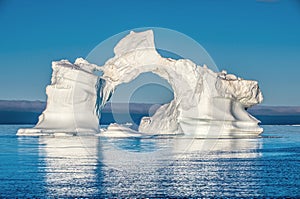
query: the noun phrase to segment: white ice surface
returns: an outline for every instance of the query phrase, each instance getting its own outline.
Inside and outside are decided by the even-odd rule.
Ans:
[[[89,63],[82,58],[78,58],[73,64],[66,60],[51,63],[53,71],[52,75],[51,84],[47,86],[46,90],[47,98],[47,107],[39,117],[39,120],[35,127],[31,129],[19,129],[17,135],[47,135],[58,134],[56,135],[64,134],[75,135],[84,133],[87,134],[94,134],[99,132],[99,118],[96,112],[97,91],[96,86],[98,83],[98,76],[94,75],[93,72],[97,66]]]
[[[171,102],[160,107],[152,117],[143,117],[137,132],[116,124],[111,125],[101,134],[113,137],[124,137],[160,134],[181,134],[203,137],[236,137],[257,135],[263,131],[258,125],[259,121],[250,115],[245,109],[261,102],[263,97],[256,81],[245,80],[223,71],[219,73],[214,72],[205,66],[199,66],[187,59],[176,60],[162,57],[155,48],[153,31],[149,30],[144,32],[131,32],[118,43],[114,50],[115,56],[107,61],[104,66],[97,66],[82,59],[77,59],[74,65],[65,60],[52,63],[53,71],[51,84],[47,88],[47,108],[40,117],[37,125],[32,129],[20,129],[17,135],[29,135],[35,132],[91,132],[99,132],[96,101],[98,96],[102,99],[100,107],[105,104],[118,85],[132,81],[142,73],[151,72],[167,80],[174,91],[174,98]],[[99,85],[99,77],[93,74],[96,69],[104,72],[100,79],[104,82],[101,86],[101,91],[97,97],[97,87]]]

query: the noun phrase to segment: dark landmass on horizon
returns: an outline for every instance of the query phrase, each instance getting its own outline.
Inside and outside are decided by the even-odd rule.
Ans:
[[[10,100],[0,100],[0,124],[36,124],[38,121],[38,117],[46,107],[46,103],[41,101]],[[291,125],[300,124],[300,107],[296,106],[270,106],[258,105],[248,109],[248,112],[260,120],[262,125]],[[102,112],[101,119],[101,124],[107,124],[115,122],[112,112],[113,111],[115,116],[118,118],[118,122],[126,122],[126,118],[131,117],[134,122],[138,123],[143,116],[147,116],[151,115],[159,108],[160,104],[141,104],[133,103],[129,104],[123,103],[107,103],[104,108]],[[131,114],[125,114],[129,112]]]

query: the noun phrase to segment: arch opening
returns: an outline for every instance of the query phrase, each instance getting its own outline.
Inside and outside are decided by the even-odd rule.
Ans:
[[[174,92],[171,86],[167,80],[158,75],[151,72],[146,72],[139,74],[136,78],[129,82],[118,85],[112,94],[110,98],[103,107],[101,111],[100,124],[104,125],[108,125],[112,123],[124,124],[130,126],[131,129],[137,130],[143,117],[150,117],[154,115],[157,109],[163,105],[171,102],[174,98]]]

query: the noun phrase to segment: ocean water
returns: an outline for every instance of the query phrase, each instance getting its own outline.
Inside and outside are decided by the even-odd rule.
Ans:
[[[35,197],[39,198],[50,197],[176,197],[284,197],[300,197],[300,126],[263,126],[264,132],[261,137],[253,139],[182,139],[176,138],[154,139],[116,139],[97,137],[19,137],[15,135],[18,128],[29,126],[7,125],[0,125],[0,197]]]

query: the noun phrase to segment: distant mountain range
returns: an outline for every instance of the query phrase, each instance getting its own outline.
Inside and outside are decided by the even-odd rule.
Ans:
[[[0,100],[0,124],[34,124],[38,122],[38,117],[45,108],[47,103],[40,101],[34,101],[16,100],[12,101],[6,100]],[[246,110],[250,113],[259,119],[264,125],[271,124],[300,124],[300,107],[284,106],[266,106],[259,105]],[[113,103],[115,104],[107,103],[102,112],[101,123],[104,124],[108,124],[116,121],[113,116],[112,112],[120,118],[128,112],[134,121],[138,123],[140,119],[144,116],[152,115],[160,106],[160,104],[142,104],[132,103],[128,104],[124,103]]]
[[[300,115],[300,107],[296,106],[268,106],[259,105],[252,107],[248,110],[251,114],[256,115],[265,115],[274,116],[291,115]]]

